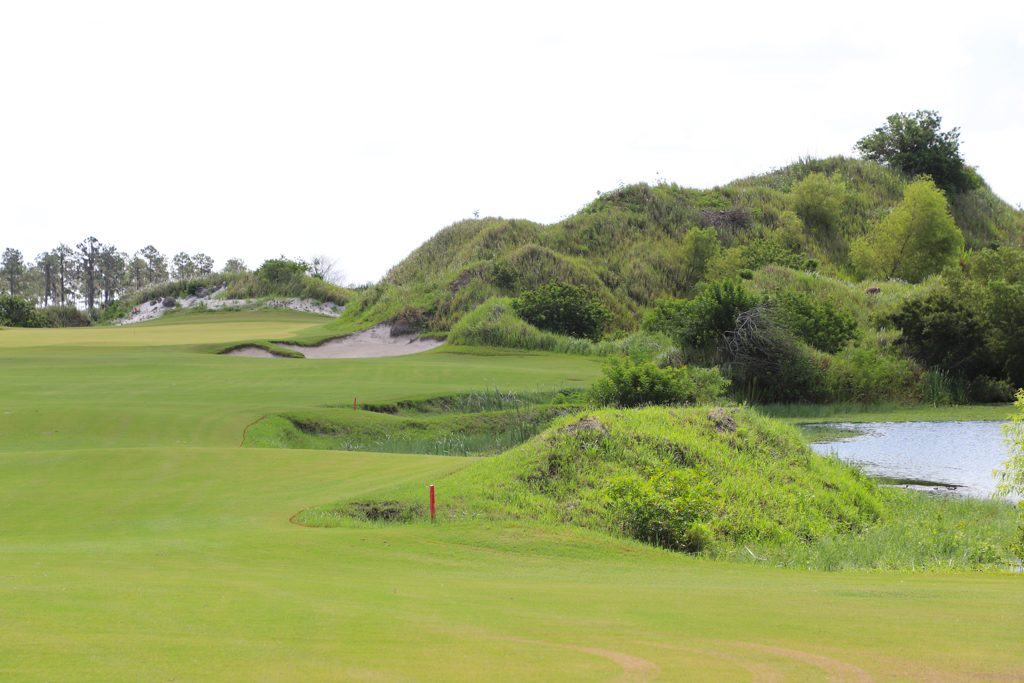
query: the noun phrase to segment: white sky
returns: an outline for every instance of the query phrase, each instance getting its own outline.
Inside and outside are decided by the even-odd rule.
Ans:
[[[544,2],[188,2],[61,2],[0,0],[0,248],[14,246],[29,256],[91,234],[130,253],[150,242],[169,255],[182,250],[243,259],[251,266],[278,255],[303,258],[322,253],[336,258],[352,283],[374,280],[437,230],[473,213],[555,222],[617,184],[662,179],[702,188],[785,165],[804,155],[852,154],[853,144],[892,113],[936,108],[946,127],[960,126],[963,155],[1007,202],[1024,203],[1024,11],[1011,3],[871,2],[828,3]]]

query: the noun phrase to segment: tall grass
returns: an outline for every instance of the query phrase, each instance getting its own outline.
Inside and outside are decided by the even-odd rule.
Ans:
[[[598,342],[551,333],[539,329],[518,317],[511,305],[511,300],[507,298],[492,298],[466,315],[457,323],[448,336],[448,342],[455,345],[476,346],[486,346],[558,352],[570,354],[602,356],[625,354],[637,360],[650,360],[672,348],[672,343],[666,336],[658,334],[637,333],[615,340],[607,340]]]
[[[351,290],[334,285],[317,278],[302,276],[283,282],[272,283],[259,277],[256,273],[246,272],[242,273],[216,273],[186,280],[169,281],[150,286],[132,293],[125,300],[129,307],[148,301],[169,297],[180,298],[196,295],[203,290],[209,293],[223,289],[217,296],[228,299],[256,299],[273,297],[309,299],[319,302],[331,302],[343,306],[352,296]]]

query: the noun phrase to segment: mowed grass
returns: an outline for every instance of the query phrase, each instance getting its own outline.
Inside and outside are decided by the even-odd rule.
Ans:
[[[371,497],[396,486],[422,487],[474,462],[472,458],[302,450],[238,448],[243,427],[262,413],[328,404],[357,391],[380,402],[498,387],[528,390],[589,382],[598,370],[590,359],[524,354],[433,354],[369,361],[294,361],[218,357],[197,352],[196,345],[230,343],[232,334],[197,328],[195,338],[153,325],[154,345],[120,343],[116,330],[101,330],[108,343],[69,342],[58,330],[38,332],[34,345],[17,340],[22,331],[0,331],[0,491],[0,680],[678,680],[963,678],[1014,679],[1024,668],[1024,592],[1020,576],[983,574],[819,573],[700,560],[593,532],[552,524],[457,521],[389,526],[353,523],[336,529],[309,529],[288,521],[298,510],[333,501]],[[246,339],[283,337],[279,325],[319,325],[273,317],[236,333]],[[231,321],[227,314],[173,325],[185,329]],[[158,343],[164,333],[177,336],[178,343]]]
[[[323,318],[291,312],[199,314],[123,328],[0,331],[0,375],[5,389],[0,396],[0,450],[34,450],[90,447],[240,445],[245,427],[265,415],[363,402],[381,403],[459,393],[488,387],[532,391],[564,385],[585,386],[599,373],[599,361],[585,358],[567,358],[553,354],[512,352],[492,355],[440,352],[386,359],[326,360],[244,358],[216,355],[213,351],[241,340],[284,338],[322,324]]]

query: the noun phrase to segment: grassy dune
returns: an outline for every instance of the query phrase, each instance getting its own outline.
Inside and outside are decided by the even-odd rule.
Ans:
[[[1024,597],[1019,576],[990,574],[817,573],[707,561],[599,533],[541,521],[506,522],[465,519],[386,526],[356,523],[332,529],[305,528],[289,521],[300,510],[334,501],[365,499],[395,487],[423,488],[475,463],[473,458],[238,447],[245,427],[262,415],[362,400],[383,403],[497,387],[530,391],[588,383],[598,372],[593,359],[542,354],[436,352],[401,358],[349,361],[307,361],[234,358],[205,353],[213,346],[310,332],[322,320],[290,313],[223,313],[125,329],[0,331],[0,667],[2,680],[677,680],[961,678],[1013,679],[1024,669]]]

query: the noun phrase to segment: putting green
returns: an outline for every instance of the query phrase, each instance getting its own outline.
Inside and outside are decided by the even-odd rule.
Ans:
[[[578,529],[474,522],[309,529],[290,523],[292,514],[310,505],[370,495],[398,484],[437,482],[444,503],[443,475],[474,461],[433,456],[237,448],[245,425],[267,412],[351,401],[353,392],[377,402],[492,387],[529,389],[590,381],[598,369],[592,360],[540,354],[474,355],[437,352],[401,358],[318,362],[220,357],[198,352],[197,345],[279,337],[321,321],[274,314],[243,323],[227,313],[128,331],[0,331],[0,488],[0,680],[641,680],[693,678],[720,680],[961,678],[1012,679],[1024,672],[1024,587],[1019,576],[958,574],[817,573],[703,561]],[[153,343],[142,343],[119,335],[151,335]]]

